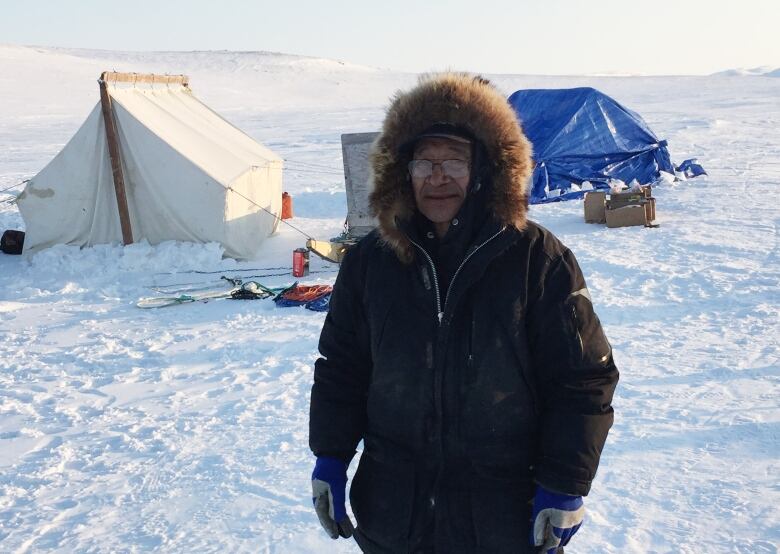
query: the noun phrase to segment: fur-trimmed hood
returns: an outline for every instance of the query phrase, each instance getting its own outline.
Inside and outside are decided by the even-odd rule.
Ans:
[[[412,246],[406,236],[396,225],[396,221],[408,220],[416,209],[412,188],[408,178],[407,164],[410,160],[409,144],[425,130],[436,124],[445,123],[468,129],[481,144],[486,155],[487,170],[492,186],[487,207],[502,224],[520,229],[525,228],[528,202],[527,183],[532,171],[531,145],[523,133],[516,116],[506,99],[491,83],[482,77],[461,73],[444,73],[422,76],[417,86],[408,92],[398,92],[388,109],[381,134],[373,146],[371,157],[374,183],[374,189],[370,196],[370,210],[378,220],[378,227],[382,238],[396,253],[401,260],[407,262],[412,259]]]

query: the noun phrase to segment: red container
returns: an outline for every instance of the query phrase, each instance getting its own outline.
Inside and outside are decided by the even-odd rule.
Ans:
[[[298,248],[293,251],[293,262],[292,275],[295,277],[302,277],[309,274],[309,251],[305,248]]]
[[[292,198],[286,191],[282,195],[282,213],[281,218],[282,220],[293,218],[293,213]]]

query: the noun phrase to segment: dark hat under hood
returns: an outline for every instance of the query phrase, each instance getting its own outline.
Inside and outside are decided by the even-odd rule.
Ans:
[[[506,99],[489,81],[481,77],[462,73],[443,73],[422,76],[417,86],[407,92],[397,92],[388,110],[381,133],[373,147],[371,157],[374,185],[370,198],[370,211],[378,220],[378,228],[383,239],[396,253],[401,260],[407,262],[412,259],[412,246],[407,237],[397,226],[397,222],[410,219],[416,208],[407,167],[415,140],[427,130],[437,125],[444,124],[468,130],[484,150],[483,168],[491,184],[487,207],[502,224],[520,229],[525,228],[528,203],[527,183],[532,171],[531,146],[522,131],[516,116]]]

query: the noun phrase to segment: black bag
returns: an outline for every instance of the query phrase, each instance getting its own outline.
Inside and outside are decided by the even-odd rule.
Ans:
[[[0,250],[5,253],[17,255],[22,254],[25,234],[23,231],[13,230],[6,230],[3,234],[0,240]]]

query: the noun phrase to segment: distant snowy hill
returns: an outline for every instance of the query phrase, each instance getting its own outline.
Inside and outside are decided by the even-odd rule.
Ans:
[[[775,77],[780,76],[780,68],[775,68],[771,66],[761,66],[749,69],[743,68],[732,69],[714,73],[712,76],[764,76]]]
[[[233,103],[232,108],[257,111],[290,107],[354,106],[380,103],[386,99],[388,83],[398,81],[398,76],[387,71],[328,59],[264,52],[201,51],[189,52],[120,52],[96,50],[0,45],[0,63],[10,74],[0,76],[0,94],[12,102],[36,103],[54,110],[76,95],[81,99],[96,98],[96,79],[103,70],[122,72],[188,74],[194,91],[208,103],[216,102],[216,108],[222,109],[225,103]],[[0,106],[0,114],[19,111],[15,104]],[[33,87],[32,83],[48,85],[43,87]]]
[[[194,93],[220,114],[285,158],[284,188],[293,195],[295,218],[263,243],[258,259],[244,262],[223,258],[219,244],[176,243],[53,247],[28,259],[0,254],[0,552],[158,552],[357,553],[352,541],[331,541],[320,528],[311,505],[310,480],[313,459],[307,445],[308,401],[323,314],[299,308],[278,308],[270,301],[217,300],[150,310],[136,308],[138,298],[225,288],[221,275],[259,281],[268,286],[290,285],[291,250],[304,245],[305,234],[328,239],[342,230],[346,208],[340,134],[378,130],[391,95],[415,82],[418,76],[316,58],[259,52],[114,52],[0,45],[0,191],[0,230],[25,228],[16,206],[5,201],[59,152],[98,100],[97,78],[102,70],[189,74]],[[506,95],[520,88],[597,87],[640,114],[668,145],[674,160],[697,157],[710,176],[656,187],[659,228],[609,228],[584,223],[581,201],[530,207],[530,217],[554,231],[577,256],[622,374],[614,402],[616,417],[591,494],[585,523],[567,550],[580,554],[747,553],[777,554],[780,541],[780,363],[777,344],[780,333],[780,203],[780,79],[738,78],[722,75],[693,77],[553,77],[502,75],[490,77]],[[314,257],[306,284],[333,284],[337,268]]]
[[[37,50],[41,52],[61,53],[86,59],[120,61],[128,63],[147,63],[151,60],[159,64],[178,64],[188,67],[197,67],[203,70],[210,69],[215,71],[230,72],[244,70],[267,71],[271,68],[294,68],[313,72],[346,71],[375,71],[377,69],[330,59],[263,51],[159,51],[139,52],[43,47],[38,47]]]

